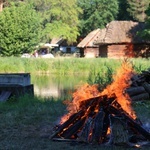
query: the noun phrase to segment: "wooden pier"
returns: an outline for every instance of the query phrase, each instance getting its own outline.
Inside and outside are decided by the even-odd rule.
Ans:
[[[34,95],[34,87],[32,83],[31,85],[30,73],[4,73],[0,74],[0,102],[3,102],[8,100],[11,96],[15,96],[17,97],[27,94]]]

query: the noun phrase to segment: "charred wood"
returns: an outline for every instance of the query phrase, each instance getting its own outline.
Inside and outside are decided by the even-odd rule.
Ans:
[[[94,119],[93,123],[92,136],[91,142],[94,143],[98,143],[99,144],[103,142],[103,130],[104,120],[105,114],[102,108],[97,114],[95,118]]]
[[[109,133],[110,131],[110,127],[109,129],[110,125],[110,122],[109,115],[108,111],[104,110],[105,114],[104,120],[103,123],[104,121],[103,128],[103,134],[102,135],[103,139],[103,143],[107,142],[108,141],[108,137],[107,134],[111,134]]]
[[[145,81],[142,85],[149,94],[150,94],[150,84],[149,84],[146,82]]]
[[[108,98],[108,96],[106,95],[102,95],[104,96],[100,96],[88,99],[89,100],[85,100],[84,104],[86,104],[84,108],[81,109],[83,110],[78,110],[80,111],[70,116],[68,120],[58,127],[56,131],[51,137],[52,138],[57,138],[62,136],[63,137],[64,135],[68,137],[71,135],[65,135],[64,131],[66,132],[68,131],[65,131],[67,127],[68,128],[72,127],[72,124],[75,124],[79,119],[80,118],[84,116],[86,112],[87,117],[91,116],[92,118],[95,114],[96,105],[98,108],[101,105],[106,107],[109,104],[116,98],[114,94],[113,97]]]
[[[110,122],[111,134],[109,144],[122,145],[127,145],[129,142],[129,137],[127,127],[126,119],[124,117],[120,116],[116,116],[110,115]]]
[[[54,134],[50,137],[52,138],[56,137],[60,137],[57,135],[62,132],[64,128],[65,129],[66,128],[72,123],[76,120],[77,120],[78,117],[84,114],[84,111],[82,110],[78,112],[73,114],[74,115],[70,116],[68,120],[58,127]]]
[[[94,118],[91,117],[87,118],[87,119],[84,125],[84,126],[81,131],[78,135],[79,139],[78,137],[79,141],[81,141],[89,143],[91,138],[91,133],[90,135],[92,128],[93,119]]]
[[[147,71],[143,71],[139,74],[134,75],[134,77],[133,75],[131,79],[132,83],[132,86],[139,86],[143,84],[144,82],[148,82],[146,83],[150,84],[150,67]]]
[[[79,132],[79,131],[83,126],[86,119],[86,117],[82,118],[81,118],[75,123],[71,126],[65,131],[60,135],[62,137],[66,139],[69,139],[73,136]]]
[[[132,96],[131,99],[133,101],[139,101],[144,100],[148,100],[150,97],[149,93],[142,93],[135,96]]]
[[[125,111],[120,111],[113,106],[110,105],[109,108],[110,113],[116,115],[118,115],[123,117],[127,120],[127,124],[128,122],[131,128],[132,127],[136,132],[140,134],[148,140],[150,140],[150,133],[143,128],[139,124],[134,121],[136,120],[133,120],[128,114],[127,115]]]
[[[137,87],[131,87],[126,89],[125,92],[126,93],[131,97],[139,94],[144,93],[146,92],[144,87],[143,86],[139,86]]]

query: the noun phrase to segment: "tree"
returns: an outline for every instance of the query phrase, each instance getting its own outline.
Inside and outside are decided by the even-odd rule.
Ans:
[[[120,0],[118,1],[119,3],[119,11],[118,15],[117,20],[132,20],[132,18],[127,10],[128,9],[128,5],[127,0]]]
[[[142,22],[146,21],[145,20],[146,16],[145,12],[147,8],[150,3],[150,1],[148,0],[127,0],[129,8],[128,6],[127,10],[132,18],[132,20]]]
[[[56,1],[51,0],[51,7],[48,14],[49,14],[49,21],[46,25],[46,32],[49,33],[49,36],[51,40],[53,37],[62,37],[62,38],[67,40],[69,44],[75,42],[79,34],[78,27],[79,23],[79,19],[78,17],[81,12],[81,10],[77,5],[77,4],[76,0],[54,0]]]
[[[34,6],[37,12],[41,12],[40,13],[43,19],[43,25],[44,29],[43,31],[47,37],[47,39],[51,39],[55,37],[57,38],[62,37],[62,38],[67,40],[69,44],[70,43],[75,42],[79,34],[78,27],[79,21],[78,17],[81,12],[81,10],[77,5],[77,0],[36,0],[25,0],[27,1],[34,4]]]
[[[12,3],[11,2],[11,6],[8,7],[3,10],[0,14],[0,51],[1,55],[5,56],[18,55],[24,53],[28,53],[32,52],[35,47],[39,42],[42,34],[41,33],[41,23],[40,18],[38,14],[32,7],[33,6],[23,3],[18,3],[17,6]]]
[[[80,31],[84,36],[88,34],[91,31],[98,28],[103,28],[109,22],[116,19],[117,17],[119,7],[118,6],[118,0],[78,0],[78,5],[80,6],[83,11],[83,15],[80,16],[81,23],[80,24]]]
[[[141,37],[149,41],[150,37],[150,3],[146,11],[145,12],[147,16],[145,23],[145,28],[142,32],[138,33]]]

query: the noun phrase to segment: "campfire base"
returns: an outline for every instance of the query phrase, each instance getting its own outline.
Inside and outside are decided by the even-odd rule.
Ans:
[[[127,111],[131,109],[124,110],[119,102],[120,98],[117,97],[114,88],[113,88],[112,92],[107,95],[103,95],[87,99],[81,102],[79,106],[78,111],[73,114],[69,115],[70,117],[62,124],[56,126],[55,130],[51,138],[54,141],[73,142],[90,144],[105,145],[117,145],[122,146],[122,145],[130,147],[150,146],[150,133],[142,127],[142,122],[132,114],[133,112],[128,113]],[[132,76],[131,80],[130,87],[126,89],[121,89],[122,96],[128,95],[127,102],[130,96],[131,102],[150,98],[150,69],[147,71],[145,71],[141,74]],[[125,72],[123,72],[123,77],[126,79]],[[126,74],[127,75],[134,74],[130,72]],[[124,82],[130,82],[125,80]],[[119,83],[118,82],[120,88],[120,81]],[[122,85],[122,79],[121,82]]]
[[[137,119],[135,120],[128,115],[121,107],[119,103],[117,101],[115,96],[110,98],[108,98],[105,94],[105,96],[93,98],[87,101],[88,102],[86,105],[88,108],[81,110],[78,112],[74,114],[65,122],[61,125],[57,127],[52,136],[51,139],[55,141],[72,142],[85,143],[103,145],[127,145],[132,147],[141,144],[137,144],[140,143],[144,145],[149,145],[150,143],[150,133],[143,128],[142,127],[142,122]],[[93,112],[93,103],[95,106],[99,106],[99,112],[93,113],[89,112],[90,108]],[[89,115],[87,112],[88,109]],[[86,114],[87,116],[84,115]]]

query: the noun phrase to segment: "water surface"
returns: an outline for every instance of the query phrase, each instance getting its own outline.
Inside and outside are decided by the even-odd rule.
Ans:
[[[31,83],[34,84],[34,94],[37,96],[49,98],[47,97],[54,97],[58,98],[60,97],[62,98],[72,94],[72,93],[77,87],[86,83],[88,78],[87,76],[73,75],[64,76],[48,75],[32,75],[31,78]]]

